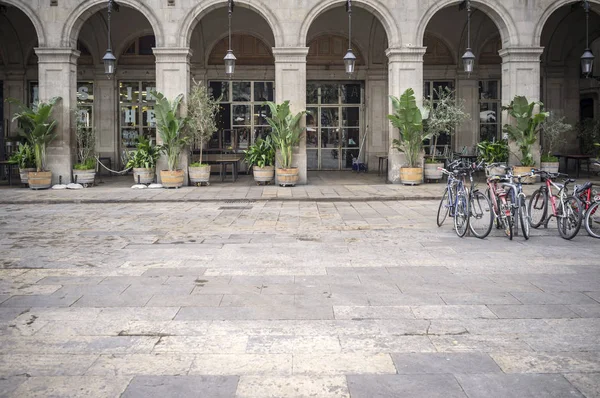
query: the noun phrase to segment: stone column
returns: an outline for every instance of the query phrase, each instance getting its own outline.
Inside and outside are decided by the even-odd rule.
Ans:
[[[498,51],[503,60],[502,67],[502,105],[505,106],[509,104],[516,95],[524,96],[531,102],[540,100],[541,74],[541,70],[540,57],[543,52],[543,47],[510,47]],[[514,154],[519,152],[515,145],[511,144],[509,164],[514,165],[520,163]],[[534,147],[533,153],[538,167],[540,163],[540,151],[539,142]],[[503,123],[508,122],[508,113],[503,111],[502,118]]]
[[[388,65],[388,69],[389,77],[388,81],[389,87],[389,95],[399,97],[406,89],[411,88],[414,90],[416,99],[419,106],[422,105],[423,95],[423,56],[427,48],[421,47],[407,47],[405,48],[390,48],[385,52],[389,60]],[[392,183],[400,183],[400,168],[405,161],[405,156],[392,147],[393,140],[398,138],[398,131],[390,125],[390,145],[388,159],[389,164],[388,181]],[[388,101],[389,114],[393,113],[392,101]]]
[[[187,97],[190,91],[190,84],[191,80],[190,69],[190,60],[192,53],[190,49],[186,47],[181,48],[173,47],[153,48],[153,50],[156,60],[156,79],[157,91],[162,93],[171,101],[180,94],[184,94],[184,102],[187,101]],[[189,152],[186,148],[180,157],[179,166],[185,171],[184,184],[188,185],[188,174]],[[159,159],[157,166],[157,179],[160,183],[160,170],[167,170],[167,161],[164,155]],[[160,136],[157,131],[157,143],[162,143]],[[182,114],[186,114],[185,103],[182,107]]]
[[[40,101],[45,102],[57,96],[62,98],[54,112],[54,118],[59,122],[56,130],[57,136],[47,149],[47,167],[53,174],[53,184],[59,183],[59,176],[62,176],[62,182],[67,183],[71,181],[72,169],[76,156],[75,121],[74,111],[77,106],[77,59],[81,53],[71,48],[34,48],[38,57],[39,77],[39,95]]]
[[[308,47],[281,47],[272,49],[275,59],[275,101],[279,104],[289,99],[291,110],[295,113],[306,110],[306,59],[308,52]],[[299,147],[294,150],[293,159],[293,166],[299,168],[299,184],[307,184],[307,178],[306,136],[303,133]]]

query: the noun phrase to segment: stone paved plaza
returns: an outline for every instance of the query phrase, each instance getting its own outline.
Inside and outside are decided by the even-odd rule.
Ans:
[[[449,224],[438,229],[435,222],[436,201],[313,202],[288,200],[185,203],[56,204],[52,205],[3,204],[0,211],[0,397],[464,397],[600,397],[600,243],[582,233],[569,243],[559,238],[556,229],[533,231],[530,241],[517,237],[511,242],[495,230],[488,239],[457,238]]]

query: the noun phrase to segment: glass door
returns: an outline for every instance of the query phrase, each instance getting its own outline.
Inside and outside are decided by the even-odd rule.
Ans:
[[[147,81],[120,81],[119,86],[120,124],[120,138],[121,158],[123,162],[127,157],[126,153],[135,148],[139,137],[143,136],[151,140],[156,138],[156,121],[154,111],[155,100],[151,93],[155,90],[155,82]]]
[[[307,87],[307,158],[309,170],[343,170],[352,168],[352,159],[359,156],[359,149],[362,137],[362,121],[364,97],[364,84],[360,82],[308,82]]]

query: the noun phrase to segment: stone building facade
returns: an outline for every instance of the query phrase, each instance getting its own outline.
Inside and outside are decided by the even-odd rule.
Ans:
[[[579,72],[579,59],[585,47],[585,16],[583,8],[569,0],[472,0],[472,47],[477,59],[474,73],[468,76],[462,71],[461,57],[466,47],[466,12],[459,9],[459,0],[353,0],[352,46],[358,58],[356,73],[349,77],[344,71],[342,58],[348,47],[348,21],[344,0],[235,0],[232,45],[239,62],[232,80],[225,76],[222,58],[227,48],[227,0],[118,0],[120,11],[112,14],[112,47],[117,59],[117,73],[111,81],[105,77],[101,60],[107,48],[107,0],[0,0],[0,98],[16,98],[26,102],[61,96],[63,100],[58,113],[59,136],[49,149],[49,166],[56,178],[68,179],[75,158],[74,109],[97,131],[97,151],[117,166],[138,135],[154,135],[151,89],[156,89],[171,97],[189,90],[193,78],[224,94],[219,124],[224,131],[210,141],[214,148],[231,145],[242,148],[265,131],[263,100],[290,100],[293,110],[308,110],[306,135],[295,158],[305,183],[308,169],[332,170],[347,169],[365,139],[364,156],[371,168],[377,167],[377,156],[390,156],[389,180],[396,183],[402,158],[389,144],[397,135],[385,117],[390,111],[389,95],[399,95],[407,88],[413,88],[418,98],[431,94],[433,89],[450,85],[464,99],[472,118],[461,126],[454,137],[440,143],[450,150],[470,149],[482,139],[501,137],[502,107],[516,95],[525,95],[531,100],[542,100],[548,108],[566,117],[571,124],[600,114],[600,62],[595,63],[594,78],[584,79]],[[593,53],[600,57],[600,0],[591,0],[590,40]],[[3,102],[2,136],[16,136],[16,126],[9,121],[15,107]],[[565,151],[579,150],[575,132],[569,132]]]

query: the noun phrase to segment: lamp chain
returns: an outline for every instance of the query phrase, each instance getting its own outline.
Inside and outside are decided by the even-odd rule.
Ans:
[[[233,13],[232,4],[232,0],[229,0],[228,20],[229,24],[228,32],[229,38],[229,48],[230,52],[232,48],[231,41],[231,29],[232,11]]]
[[[113,0],[109,0],[108,7],[108,50],[112,52],[111,37],[111,16],[112,10]]]
[[[352,9],[351,0],[348,0],[348,8],[349,26],[349,43],[348,45],[350,50],[352,47],[351,39],[352,35],[352,20],[351,22],[352,16]]]
[[[471,9],[471,5],[470,0],[467,0],[467,7],[468,25],[467,27],[468,31],[468,39],[467,48],[471,48],[470,45],[470,23]]]
[[[584,3],[584,6],[586,14],[586,48],[589,48],[589,1],[586,0]]]

